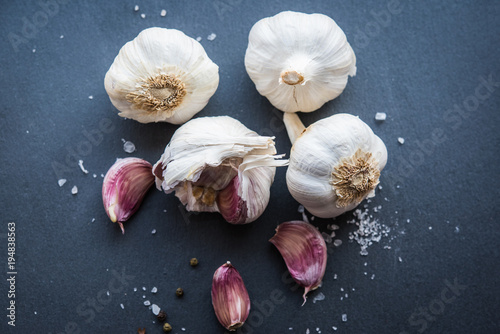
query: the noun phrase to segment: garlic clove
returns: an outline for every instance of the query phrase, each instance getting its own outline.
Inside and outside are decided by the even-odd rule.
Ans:
[[[306,296],[309,291],[317,289],[320,285],[325,273],[327,258],[327,251],[325,242],[322,236],[316,228],[312,225],[303,221],[291,221],[280,224],[276,229],[276,233],[269,241],[275,245],[281,254],[293,279],[301,286],[305,288],[303,296],[304,302],[306,302]]]
[[[118,223],[124,234],[123,222],[127,221],[138,209],[145,195],[154,182],[154,177],[152,173],[152,165],[147,161],[137,158],[125,158],[123,159],[118,159],[108,171],[103,179],[102,194],[103,202],[106,213],[112,222]]]
[[[227,221],[234,224],[250,223],[258,218],[264,211],[269,201],[271,185],[274,179],[275,167],[288,165],[288,161],[276,154],[273,137],[260,136],[247,128],[237,120],[227,116],[209,117],[193,119],[182,126],[175,132],[160,159],[153,167],[157,188],[167,193],[174,192],[188,211],[209,212],[220,212]]]
[[[178,30],[154,27],[143,30],[135,39],[125,44],[121,49],[107,73],[105,79],[105,87],[112,103],[120,111],[119,116],[133,119],[142,123],[157,122],[168,122],[174,124],[181,124],[190,119],[205,106],[218,87],[219,80],[218,66],[210,60],[201,44]]]
[[[229,261],[216,270],[213,277],[212,288],[212,302],[216,316],[220,323],[228,330],[234,331],[242,326],[248,317],[250,310],[250,299],[242,278],[238,272]]]
[[[262,19],[253,26],[249,34],[249,41],[245,56],[245,65],[247,72],[259,93],[267,98],[276,108],[285,112],[311,112],[318,109],[325,103],[335,98],[343,92],[349,76],[354,76],[356,72],[356,57],[342,29],[328,16],[321,14],[308,14],[289,11],[285,11],[274,16]]]

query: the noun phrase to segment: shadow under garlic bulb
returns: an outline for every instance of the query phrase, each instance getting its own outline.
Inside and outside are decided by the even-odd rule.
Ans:
[[[285,112],[311,112],[317,110],[325,103],[335,98],[342,93],[347,83],[348,76],[354,76],[356,72],[356,57],[341,28],[328,16],[321,14],[308,14],[289,11],[285,11],[274,16],[262,19],[255,24],[250,31],[248,46],[245,57],[245,65],[247,72],[260,94],[268,98],[272,105]]]
[[[321,218],[333,218],[353,209],[365,198],[374,196],[376,187],[379,182],[380,174],[387,162],[387,152],[386,147],[382,140],[374,134],[370,127],[357,117],[349,114],[337,114],[318,121],[305,128],[296,114],[285,114],[284,121],[290,134],[296,134],[290,136],[293,144],[290,155],[290,161],[286,176],[287,186],[292,196],[312,214]]]
[[[135,39],[125,44],[121,49],[107,73],[105,79],[105,87],[112,103],[120,112],[120,116],[133,119],[142,123],[157,122],[168,122],[174,124],[181,124],[187,121],[206,106],[210,98],[215,92],[219,84],[218,66],[210,60],[201,44],[178,30],[154,27],[143,30]]]

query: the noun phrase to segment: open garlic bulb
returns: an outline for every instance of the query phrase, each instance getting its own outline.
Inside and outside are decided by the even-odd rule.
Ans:
[[[384,143],[379,137],[375,135],[369,126],[357,117],[349,114],[337,114],[316,122],[305,129],[297,114],[284,114],[284,121],[288,131],[296,134],[290,138],[294,142],[290,155],[290,162],[286,176],[287,186],[292,196],[312,214],[321,218],[331,218],[353,209],[365,198],[374,196],[375,188],[379,182],[379,176],[387,161],[387,151]]]
[[[133,119],[143,123],[166,121],[173,124],[184,123],[205,107],[211,97],[215,92],[219,84],[218,66],[210,60],[201,44],[178,30],[154,27],[143,30],[135,39],[125,44],[121,49],[107,73],[105,79],[105,88],[113,105],[120,111],[119,116]]]
[[[235,224],[242,224],[254,221],[262,214],[269,201],[271,185],[274,179],[275,167],[287,165],[288,160],[276,160],[282,156],[277,157],[273,137],[260,136],[247,128],[237,120],[227,116],[204,117],[191,120],[182,126],[175,132],[160,159],[153,167],[157,188],[168,193],[173,191],[189,211],[220,212],[226,221]]]
[[[325,103],[335,98],[342,93],[347,83],[348,76],[354,76],[356,72],[356,57],[342,30],[330,17],[320,14],[307,14],[289,11],[284,11],[272,17],[262,19],[253,26],[249,35],[249,42],[245,57],[246,70],[260,94],[268,98],[275,107],[285,112],[311,112],[318,109]]]

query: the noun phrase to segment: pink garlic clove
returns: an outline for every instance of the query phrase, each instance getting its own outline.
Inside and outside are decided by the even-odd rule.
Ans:
[[[124,234],[123,222],[127,221],[138,209],[146,193],[154,182],[154,176],[152,172],[152,165],[147,161],[137,158],[126,158],[122,159],[118,159],[108,171],[103,180],[102,193],[103,202],[106,213],[112,222],[117,222]]]
[[[238,272],[229,261],[217,269],[214,273],[212,287],[212,302],[216,316],[221,324],[230,331],[234,331],[243,325],[249,315],[250,309],[250,301],[249,296],[244,284],[243,280]]]
[[[219,192],[216,200],[219,211],[227,222],[234,224],[245,224],[247,219],[247,208],[246,203],[238,194],[238,190],[240,186],[240,182],[238,176],[235,176],[229,183],[226,187]]]
[[[306,289],[303,295],[304,303],[306,302],[306,296],[309,291],[314,290],[319,287],[325,273],[327,258],[327,251],[325,242],[319,231],[311,224],[301,221],[291,221],[280,224],[276,229],[276,233],[269,241],[277,247],[282,256],[293,279],[301,286]]]

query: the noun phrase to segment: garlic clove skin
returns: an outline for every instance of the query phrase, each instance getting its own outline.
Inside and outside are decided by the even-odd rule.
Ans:
[[[251,305],[248,293],[244,284],[243,280],[238,272],[229,261],[217,269],[214,274],[212,285],[212,302],[216,316],[221,324],[230,331],[234,331],[242,326],[246,320],[249,314]]]
[[[127,221],[139,208],[142,201],[145,195],[154,182],[154,177],[152,174],[152,165],[147,161],[137,158],[131,158],[118,159],[108,171],[103,179],[102,194],[103,202],[106,213],[112,222],[118,223],[124,234],[123,222]]]
[[[287,186],[292,196],[313,215],[322,218],[333,218],[353,209],[365,198],[374,196],[376,186],[379,182],[380,173],[386,165],[387,159],[387,150],[382,140],[374,134],[370,127],[356,116],[345,114],[338,114],[324,119],[309,126],[303,133],[296,137],[290,155],[290,162],[286,176]]]
[[[227,221],[234,224],[241,224],[253,222],[263,213],[269,201],[271,185],[274,179],[275,167],[288,165],[288,160],[279,160],[283,156],[276,155],[275,145],[272,137],[261,136],[247,128],[240,122],[228,116],[198,118],[191,120],[182,126],[175,132],[160,159],[153,167],[157,188],[167,193],[174,192],[188,211],[209,212],[220,212]]]
[[[285,112],[311,112],[317,110],[325,103],[335,98],[342,93],[347,83],[348,77],[356,75],[356,57],[342,29],[328,16],[321,14],[307,14],[289,11],[285,11],[274,16],[262,19],[253,26],[249,35],[249,42],[245,57],[245,65],[247,72],[260,94],[266,97],[276,108]]]
[[[113,105],[120,111],[119,116],[133,119],[142,123],[157,122],[168,122],[174,124],[181,124],[187,121],[206,106],[210,98],[215,92],[219,84],[218,66],[210,60],[201,44],[178,30],[153,27],[143,30],[135,39],[125,44],[121,49],[107,73],[105,79],[105,88]]]
[[[308,292],[317,289],[320,285],[326,270],[327,254],[326,244],[322,236],[316,228],[312,225],[303,221],[291,221],[280,224],[276,229],[276,233],[269,241],[275,245],[281,254],[293,279],[301,286],[305,288],[303,296],[304,302],[302,305],[306,302],[306,296]]]

